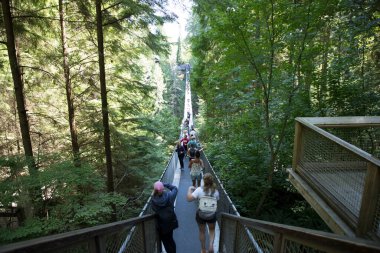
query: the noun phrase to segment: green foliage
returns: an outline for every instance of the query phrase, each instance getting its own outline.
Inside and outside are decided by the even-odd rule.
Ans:
[[[49,235],[55,233],[65,232],[67,228],[67,225],[64,220],[56,219],[48,219],[50,220],[34,218],[36,219],[31,219],[27,221],[25,225],[15,230],[4,228],[0,228],[0,244],[4,244],[18,241],[30,239],[43,236]]]
[[[303,1],[296,3],[289,1],[212,1],[196,0],[194,6],[194,15],[190,33],[190,39],[193,55],[192,86],[199,96],[203,106],[200,134],[206,148],[206,152],[214,167],[218,172],[233,200],[243,215],[296,225],[325,229],[322,221],[286,181],[287,176],[284,170],[291,166],[295,117],[306,116],[379,115],[379,105],[376,101],[379,96],[379,73],[373,53],[378,47],[378,27],[372,26],[378,18],[374,1],[365,2],[345,1]]]
[[[54,163],[42,170],[32,177],[23,173],[16,175],[10,173],[8,177],[0,183],[0,189],[5,189],[2,192],[2,204],[6,206],[10,205],[10,202],[16,203],[20,208],[27,209],[26,205],[29,197],[27,193],[28,190],[42,185],[41,200],[34,199],[34,208],[43,212],[40,217],[28,218],[23,226],[17,229],[4,229],[0,240],[4,242],[19,240],[23,240],[37,236],[40,236],[105,223],[110,221],[111,205],[115,205],[119,209],[126,203],[127,199],[119,194],[104,193],[105,184],[104,180],[98,172],[88,164],[84,164],[80,167],[75,167],[71,162]],[[2,160],[3,169],[5,164],[13,171],[20,167],[17,162],[13,162],[8,157]],[[21,166],[22,167],[25,172],[25,166]]]
[[[75,114],[80,154],[80,166],[72,163],[72,150],[68,128],[68,118],[61,38],[61,27],[59,22],[52,22],[52,17],[58,17],[58,2],[46,1],[16,2],[17,7],[13,6],[15,27],[19,59],[22,69],[33,150],[39,170],[33,177],[29,175],[22,157],[22,144],[7,54],[4,45],[0,43],[0,87],[1,121],[8,123],[0,125],[0,197],[2,205],[8,206],[15,202],[26,214],[18,229],[5,229],[1,240],[9,242],[110,222],[112,207],[116,207],[117,217],[121,219],[130,218],[140,211],[151,191],[151,183],[158,178],[165,166],[178,134],[179,120],[172,105],[163,103],[163,108],[156,108],[156,97],[159,84],[164,88],[165,95],[172,96],[174,78],[169,65],[155,64],[153,55],[167,56],[169,45],[159,29],[163,22],[174,20],[175,16],[165,9],[165,1],[107,1],[102,5],[106,67],[108,109],[111,137],[113,165],[116,193],[106,195],[105,180],[103,133],[97,54],[95,9],[94,2],[84,0],[71,2],[64,1],[67,55]],[[158,84],[148,80],[156,73],[165,72],[165,79]],[[0,33],[0,41],[5,41],[4,33]]]

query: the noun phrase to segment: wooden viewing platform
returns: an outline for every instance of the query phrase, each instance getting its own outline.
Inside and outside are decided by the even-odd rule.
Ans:
[[[296,125],[292,169],[289,169],[289,180],[311,205],[335,233],[342,234],[352,237],[360,237],[369,238],[376,241],[380,241],[380,162],[379,158],[363,150],[371,150],[378,155],[380,147],[380,117],[337,117],[335,118],[296,118]],[[349,135],[344,135],[345,128],[351,131]],[[357,134],[352,134],[352,129],[358,129]]]

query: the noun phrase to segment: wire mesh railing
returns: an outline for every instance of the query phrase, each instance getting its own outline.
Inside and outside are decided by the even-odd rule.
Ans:
[[[203,173],[208,173],[212,174],[215,180],[216,185],[219,192],[218,211],[219,212],[223,212],[236,215],[240,215],[230,198],[227,193],[222,183],[218,177],[208,159],[203,151],[201,151],[201,159],[203,160],[205,168]]]
[[[227,253],[231,252],[238,253],[242,252],[247,253],[338,253],[352,253],[365,252],[367,253],[380,251],[380,245],[371,241],[348,238],[334,234],[307,229],[273,223],[257,220],[245,218],[223,213],[221,219],[221,231],[219,253]],[[247,228],[255,238],[256,245],[252,245],[251,241],[246,232]]]
[[[179,162],[175,151],[174,151],[171,156],[171,157],[164,170],[159,180],[160,181],[164,183],[172,183],[174,178],[176,168],[177,168]],[[147,214],[151,214],[154,212],[153,211],[151,207],[151,200],[153,196],[153,190],[145,205],[139,215],[140,217]]]
[[[328,127],[323,129],[326,131],[355,146],[377,158],[380,159],[380,127],[366,126],[360,127]]]
[[[55,235],[48,236],[3,246],[0,246],[0,253],[17,252],[36,252],[83,253],[87,252],[104,253],[110,253],[119,252],[125,242],[125,238],[133,231],[133,236],[122,252],[147,253],[157,253],[160,245],[158,243],[158,235],[155,228],[155,215],[147,215],[140,217],[131,219],[92,227]]]
[[[343,118],[341,123],[338,118],[329,118],[321,125],[321,119],[297,118],[293,166],[293,170],[301,176],[307,183],[347,225],[357,236],[368,237],[380,239],[380,162],[378,155],[380,148],[380,117],[355,117],[349,119]],[[376,154],[369,154],[368,151]]]

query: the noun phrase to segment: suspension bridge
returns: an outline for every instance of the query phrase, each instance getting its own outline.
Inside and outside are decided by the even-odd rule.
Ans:
[[[337,118],[297,118],[295,136],[292,168],[288,169],[290,181],[324,220],[334,233],[329,233],[275,223],[241,217],[216,174],[205,153],[200,153],[205,165],[205,172],[211,173],[215,178],[220,195],[214,252],[233,253],[265,253],[269,252],[280,253],[306,253],[339,252],[343,253],[380,252],[380,117],[341,117]],[[151,196],[147,201],[139,216],[131,219],[11,244],[0,247],[0,252],[108,252],[155,253],[164,252],[155,227],[155,216],[151,208]],[[198,237],[198,227],[195,221],[196,203],[186,201],[187,190],[191,183],[188,167],[188,159],[185,158],[185,170],[181,172],[177,155],[174,151],[160,178],[162,182],[171,183],[179,187],[175,207],[180,227],[173,232],[178,253],[200,252],[200,243]],[[183,122],[190,113],[189,126],[195,125],[191,101],[190,72],[190,65],[184,64],[186,84]]]

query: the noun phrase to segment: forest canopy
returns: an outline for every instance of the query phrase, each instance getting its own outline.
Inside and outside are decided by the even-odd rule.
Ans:
[[[5,242],[20,240],[81,228],[136,216],[151,193],[151,183],[158,178],[165,166],[179,132],[179,116],[183,110],[176,104],[182,97],[183,81],[172,74],[168,54],[171,48],[161,30],[164,23],[175,19],[175,15],[164,8],[164,3],[159,1],[58,1],[2,1],[0,21],[0,91],[1,114],[0,135],[0,203],[2,212],[13,205],[17,211],[18,221],[4,219],[0,234],[0,241]],[[156,55],[161,55],[163,60],[155,62]],[[167,88],[163,82],[171,83]],[[106,143],[108,130],[108,150]]]
[[[266,1],[225,0],[219,1],[195,0],[189,41],[192,51],[192,86],[202,103],[201,110],[204,121],[201,131],[203,142],[207,145],[206,152],[242,215],[277,222],[324,229],[325,225],[318,218],[310,207],[287,181],[286,169],[291,167],[292,161],[295,117],[355,116],[374,116],[380,114],[380,50],[379,1],[356,1],[348,0],[326,1],[290,1],[286,0]]]

